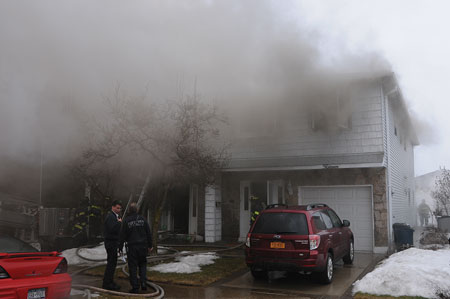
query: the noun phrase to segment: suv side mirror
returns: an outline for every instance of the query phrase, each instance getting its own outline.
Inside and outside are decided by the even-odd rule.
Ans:
[[[350,221],[346,220],[343,220],[343,227],[349,227],[350,225]]]

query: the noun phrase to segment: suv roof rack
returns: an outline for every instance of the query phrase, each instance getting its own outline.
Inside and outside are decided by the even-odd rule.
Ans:
[[[308,204],[306,208],[308,210],[309,210],[320,207],[327,207],[329,206],[323,203],[314,203],[312,204]]]
[[[275,203],[277,204],[272,204],[268,205],[265,209],[270,209],[281,206],[285,207],[289,207],[288,206],[287,204],[279,203]]]

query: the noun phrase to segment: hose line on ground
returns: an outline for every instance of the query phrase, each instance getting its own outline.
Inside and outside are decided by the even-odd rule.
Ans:
[[[177,257],[212,252],[219,252],[231,250],[241,247],[243,243],[231,247],[216,245],[208,246],[210,245],[195,245],[191,244],[187,245],[165,245],[158,249],[164,249],[176,252],[172,254],[149,256],[148,255],[147,260],[152,261],[160,261]],[[165,293],[163,288],[156,284],[151,282],[147,278],[146,284],[155,290],[153,293],[139,294],[130,293],[114,291],[82,284],[78,284],[72,285],[72,288],[86,290],[86,293],[89,299],[91,298],[91,291],[94,291],[107,294],[121,296],[145,297],[149,298],[150,297],[159,299],[164,297]],[[188,252],[182,253],[175,249],[169,247],[205,247],[207,248],[216,247],[221,249],[206,250],[193,252]],[[82,256],[79,252],[82,248],[88,248],[91,246],[84,246],[77,248],[76,253],[77,256],[85,260],[93,262],[103,262],[107,259],[93,259]],[[98,267],[98,265],[86,267],[72,273],[72,276],[75,276],[82,272]],[[127,277],[129,274],[125,269],[127,263],[118,261],[118,266]]]

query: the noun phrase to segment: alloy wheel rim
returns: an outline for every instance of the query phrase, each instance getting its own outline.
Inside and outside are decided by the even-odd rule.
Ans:
[[[350,257],[352,261],[354,257],[354,246],[352,241],[350,244]]]
[[[333,264],[331,259],[329,256],[327,266],[327,271],[328,279],[331,280],[333,273]]]

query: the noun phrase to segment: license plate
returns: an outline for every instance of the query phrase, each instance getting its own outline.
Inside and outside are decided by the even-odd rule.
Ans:
[[[270,248],[285,248],[285,243],[281,242],[271,242],[270,244]]]
[[[46,289],[45,288],[41,288],[39,289],[32,289],[28,291],[27,299],[45,299],[46,295],[45,294]]]

